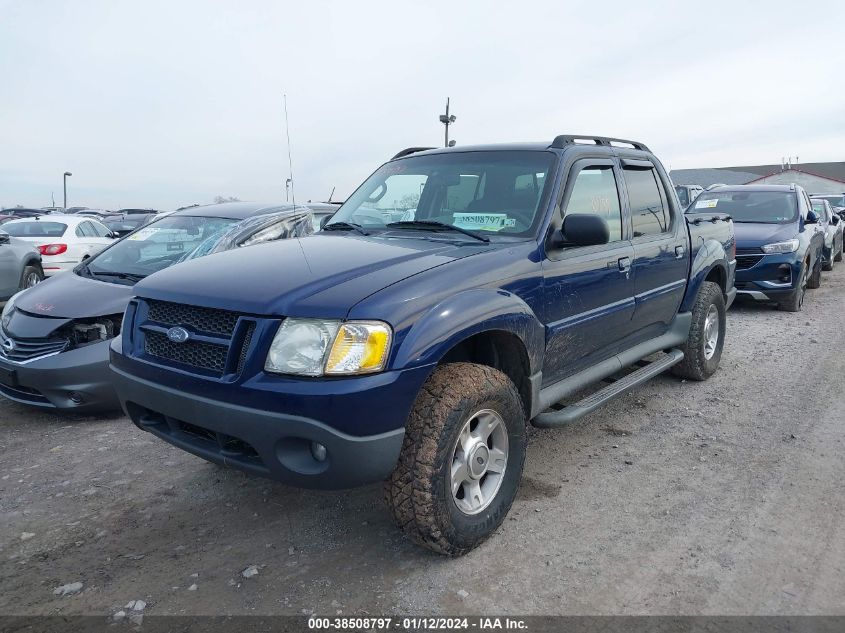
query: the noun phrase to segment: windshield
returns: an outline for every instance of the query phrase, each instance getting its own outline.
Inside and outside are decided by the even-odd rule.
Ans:
[[[261,215],[246,219],[228,227],[224,230],[212,235],[202,242],[192,251],[184,255],[179,261],[184,261],[219,252],[266,242],[296,237],[304,237],[314,232],[312,215],[309,209],[301,207],[294,211],[286,211],[282,213],[273,213]]]
[[[35,221],[22,221],[5,223],[2,230],[12,236],[19,237],[46,237],[55,238],[63,236],[67,228],[66,224],[57,222]]]
[[[143,277],[174,264],[203,241],[225,229],[236,221],[228,218],[174,215],[162,218],[136,231],[88,261],[87,269],[90,274],[105,276],[109,273],[117,273],[139,277]]]
[[[794,193],[785,191],[735,191],[715,191],[702,193],[696,200],[694,207],[695,212],[715,211],[729,214],[735,222],[758,223],[788,223],[796,221],[798,216],[797,201]]]
[[[131,231],[137,228],[146,221],[146,216],[135,216],[137,217],[115,220],[105,219],[103,222],[107,227],[113,231],[124,233]]]
[[[827,200],[832,206],[841,207],[845,207],[845,194],[838,194],[836,195],[823,195],[813,196],[813,198]]]
[[[689,195],[688,191],[685,187],[681,186],[676,186],[675,189],[679,199],[682,206],[685,207],[689,205]]]
[[[480,234],[524,237],[532,235],[540,221],[538,211],[546,186],[546,177],[553,165],[554,154],[549,151],[496,151],[458,152],[412,157],[387,163],[377,170],[341,207],[327,226],[344,223],[359,225],[368,230],[398,230],[409,226],[387,227],[390,223],[416,221],[439,223]]]

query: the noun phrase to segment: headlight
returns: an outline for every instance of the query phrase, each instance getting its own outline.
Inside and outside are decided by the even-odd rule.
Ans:
[[[13,295],[6,303],[3,309],[2,314],[0,317],[0,324],[2,324],[3,329],[7,329],[12,315],[14,311],[14,306],[15,302],[19,296],[23,291],[19,291],[19,292]]]
[[[765,253],[769,254],[778,253],[791,253],[797,251],[799,244],[799,239],[792,239],[786,241],[765,245],[760,248]]]
[[[265,371],[277,373],[312,376],[329,375],[350,375],[377,372],[385,368],[389,351],[392,332],[388,324],[377,321],[348,321],[289,318],[282,323],[271,345],[265,364]]]

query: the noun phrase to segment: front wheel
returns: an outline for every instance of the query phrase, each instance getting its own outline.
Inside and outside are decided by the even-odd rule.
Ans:
[[[399,460],[395,469],[385,484],[385,500],[398,526],[414,541],[437,552],[451,556],[463,555],[481,543],[499,527],[515,499],[521,478],[526,452],[526,417],[519,394],[509,378],[494,368],[470,363],[453,363],[438,367],[422,387],[410,415]]]
[[[699,290],[692,312],[692,321],[688,339],[681,348],[684,353],[684,359],[672,368],[674,374],[691,380],[702,381],[710,377],[718,368],[723,348],[726,329],[726,313],[724,296],[718,284],[711,282],[704,282]]]
[[[820,253],[816,260],[815,265],[808,277],[807,282],[807,289],[816,289],[821,286],[822,266],[822,254]]]

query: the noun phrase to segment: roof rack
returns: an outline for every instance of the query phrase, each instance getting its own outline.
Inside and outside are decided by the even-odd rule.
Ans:
[[[630,145],[636,150],[650,151],[648,147],[643,143],[631,140],[590,135],[557,135],[549,147],[558,148],[563,148],[568,145],[576,144],[577,141],[593,141],[595,145],[604,146],[612,146],[613,143],[622,143]]]
[[[428,150],[437,149],[433,147],[409,147],[398,152],[392,159],[396,159],[402,157],[415,153]]]

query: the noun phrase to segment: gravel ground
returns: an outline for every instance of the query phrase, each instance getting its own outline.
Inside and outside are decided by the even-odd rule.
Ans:
[[[758,305],[741,305],[729,311],[728,337],[720,371],[707,383],[686,383],[663,375],[563,431],[532,430],[524,480],[518,500],[497,535],[463,559],[449,560],[414,547],[391,526],[376,486],[344,492],[303,491],[218,468],[139,431],[124,418],[69,418],[36,412],[3,400],[0,408],[0,614],[113,614],[142,599],[145,614],[380,614],[384,613],[613,614],[845,614],[845,425],[845,403],[840,380],[845,371],[845,334],[839,320],[845,311],[845,266],[841,265],[808,297],[803,313],[789,314]]]

